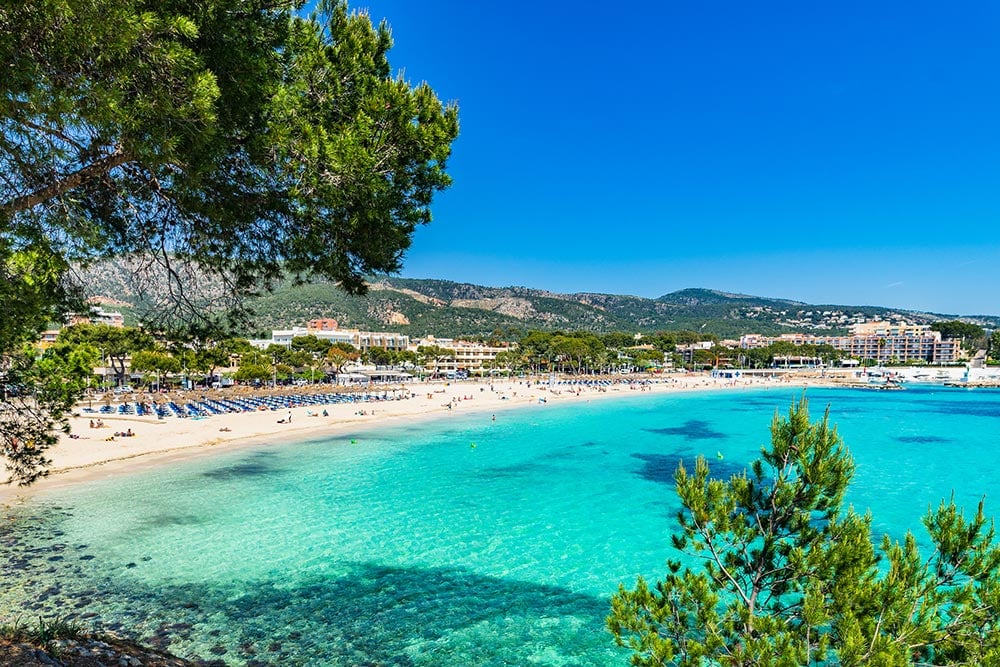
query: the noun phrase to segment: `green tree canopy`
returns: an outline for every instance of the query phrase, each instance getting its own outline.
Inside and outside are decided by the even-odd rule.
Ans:
[[[315,359],[312,353],[304,350],[291,350],[289,354],[285,358],[285,363],[297,370],[307,367],[314,363]]]
[[[394,351],[385,349],[380,347],[372,347],[364,355],[369,363],[379,366],[390,366],[396,364],[396,355]]]
[[[957,320],[935,322],[930,325],[932,330],[941,332],[943,338],[978,339],[982,338],[986,335],[982,326]]]
[[[187,265],[209,270],[235,293],[252,291],[287,272],[304,279],[315,273],[339,281],[349,291],[364,291],[363,274],[397,269],[416,225],[429,221],[432,194],[450,184],[444,166],[457,131],[457,110],[443,106],[426,84],[413,86],[392,74],[387,55],[393,42],[387,25],[373,26],[365,14],[351,13],[343,0],[323,0],[310,18],[296,16],[294,1],[184,0],[167,4],[145,0],[30,0],[0,8],[2,62],[6,64],[0,119],[4,179],[0,180],[0,227],[13,248],[55,258],[55,266],[125,254],[162,267],[157,276],[169,282],[168,300],[188,318],[204,317],[204,311],[184,296],[191,285]]]
[[[973,350],[987,347],[989,343],[984,328],[978,325],[958,320],[935,322],[931,324],[931,329],[937,331],[941,332],[943,338],[948,339],[958,339],[962,341],[963,348]]]
[[[99,353],[93,345],[84,343],[77,345],[57,344],[41,354],[34,346],[26,345],[19,351],[5,355],[0,387],[3,391],[0,406],[0,454],[4,457],[9,475],[6,481],[26,485],[47,474],[46,466],[50,463],[45,452],[58,441],[57,427],[67,428],[60,421],[59,417],[70,409],[92,380],[94,367],[98,363]]]
[[[210,376],[214,375],[217,368],[222,367],[229,367],[232,363],[231,358],[232,348],[231,341],[224,341],[219,343],[207,346],[202,346],[196,349],[195,354],[195,367]]]
[[[675,352],[678,340],[675,333],[667,332],[659,332],[651,336],[645,337],[642,342],[648,342],[664,352]]]
[[[630,334],[608,334],[602,337],[586,331],[570,332],[556,331],[552,332],[533,330],[528,332],[519,340],[515,366],[530,365],[536,372],[542,368],[551,369],[585,371],[598,370],[608,363],[608,344],[623,343],[634,344],[634,337]],[[508,363],[515,361],[515,357],[511,356],[507,359]]]
[[[234,376],[236,380],[243,381],[261,381],[270,380],[277,372],[276,364],[273,363],[271,356],[259,350],[251,349],[244,352],[241,356],[238,368]]]
[[[346,365],[359,359],[360,355],[352,345],[344,343],[336,343],[328,350],[325,358],[326,362],[337,374],[341,373]]]
[[[313,334],[305,336],[297,336],[292,338],[290,345],[292,350],[303,351],[320,355],[325,355],[332,345],[332,342],[328,339],[322,339]]]
[[[692,667],[712,665],[793,667],[817,665],[904,667],[910,665],[1000,665],[1000,556],[992,521],[986,520],[981,502],[974,516],[966,518],[953,499],[928,512],[924,520],[930,545],[922,551],[911,533],[898,543],[885,536],[877,550],[871,536],[871,515],[860,516],[842,504],[854,471],[854,462],[827,417],[811,424],[805,400],[793,406],[785,420],[776,415],[771,428],[771,443],[748,471],[724,480],[712,478],[707,460],[699,456],[692,472],[681,464],[674,478],[682,506],[672,544],[690,557],[686,564],[671,558],[667,576],[651,586],[641,577],[633,590],[620,586],[607,622],[618,643],[633,650],[632,665]]]
[[[131,370],[135,372],[172,373],[177,373],[181,371],[182,367],[181,362],[175,357],[161,350],[144,350],[132,355],[130,366]]]
[[[633,349],[628,352],[632,358],[633,362],[637,367],[645,369],[658,364],[662,364],[664,360],[664,353],[658,349],[651,350],[641,349]]]
[[[590,348],[584,340],[577,336],[558,334],[552,337],[549,346],[549,352],[562,370],[571,369],[579,370],[582,366],[585,358],[590,354]]]
[[[103,324],[77,324],[60,330],[58,341],[69,344],[89,343],[100,351],[102,363],[106,363],[108,369],[114,372],[116,384],[125,384],[127,375],[127,358],[136,352],[152,349],[155,344],[151,335],[137,328],[125,327],[115,327]]]
[[[300,0],[63,0],[27,0],[0,4],[0,204],[0,293],[5,317],[0,325],[0,368],[10,369],[44,325],[80,306],[71,287],[74,268],[112,257],[127,260],[135,285],[155,307],[143,317],[156,327],[195,326],[204,334],[243,313],[241,297],[265,289],[285,275],[301,281],[317,276],[333,279],[350,292],[364,292],[364,274],[398,270],[416,226],[428,222],[433,195],[450,184],[445,165],[458,130],[457,107],[443,105],[426,83],[412,85],[392,71],[387,57],[393,41],[387,25],[373,26],[367,15],[349,11],[345,0],[322,0],[309,18],[298,15]],[[28,370],[0,378],[8,383],[38,376]]]
[[[636,344],[635,335],[623,332],[611,332],[600,336],[601,340],[607,348],[616,349],[621,349],[630,347]]]

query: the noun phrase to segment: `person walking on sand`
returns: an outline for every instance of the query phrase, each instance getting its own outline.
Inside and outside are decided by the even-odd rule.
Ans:
[[[291,423],[292,421],[292,413],[289,409],[287,419],[287,423]]]

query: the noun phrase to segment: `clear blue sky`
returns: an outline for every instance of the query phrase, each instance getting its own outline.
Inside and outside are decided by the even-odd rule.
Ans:
[[[360,0],[351,5],[390,22],[396,42],[390,61],[412,82],[427,80],[441,97],[460,104],[461,133],[448,166],[455,184],[435,200],[433,223],[417,231],[402,274],[500,286],[521,285],[563,292],[594,291],[655,297],[684,287],[701,287],[820,303],[866,304],[967,314],[1000,314],[1000,4],[993,2],[687,2],[640,0],[631,3]]]

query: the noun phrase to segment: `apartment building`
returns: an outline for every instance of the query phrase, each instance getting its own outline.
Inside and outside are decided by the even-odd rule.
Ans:
[[[48,348],[55,344],[59,336],[60,329],[48,329],[43,331],[39,340],[39,345],[43,350]]]
[[[459,372],[466,373],[470,375],[482,375],[488,372],[499,354],[510,349],[508,344],[493,346],[475,342],[429,336],[416,341],[411,345],[410,349],[415,352],[421,347],[437,346],[448,352],[448,356],[439,359],[432,365],[435,372],[444,374]]]
[[[410,345],[409,336],[392,332],[370,332],[354,330],[339,330],[315,329],[304,327],[293,327],[289,329],[273,330],[271,339],[252,340],[251,344],[263,350],[272,344],[290,347],[293,338],[311,335],[336,343],[340,342],[349,344],[363,352],[373,348],[380,348],[388,350],[407,350]]]
[[[322,331],[335,331],[339,329],[339,324],[336,319],[328,318],[318,318],[309,321],[306,328],[313,332]]]
[[[107,311],[99,307],[95,307],[87,315],[71,313],[67,319],[67,325],[90,324],[100,324],[118,328],[124,328],[124,317],[121,312],[113,311]],[[56,343],[61,328],[51,328],[42,332],[38,343],[43,350],[50,347]]]
[[[100,307],[93,307],[89,313],[85,314],[70,314],[68,320],[68,325],[87,324],[100,324],[118,328],[124,328],[124,317],[122,313],[117,311],[107,311]]]
[[[956,339],[943,339],[940,332],[932,331],[927,325],[891,324],[883,322],[869,322],[852,325],[850,335],[844,336],[803,334],[797,333],[771,337],[754,334],[741,336],[740,347],[745,350],[764,347],[779,341],[789,342],[795,345],[828,345],[856,359],[874,360],[880,363],[892,361],[905,362],[921,360],[930,363],[955,363],[961,359],[960,341]]]

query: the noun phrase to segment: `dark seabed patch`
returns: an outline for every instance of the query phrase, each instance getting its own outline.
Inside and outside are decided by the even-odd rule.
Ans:
[[[651,429],[643,429],[645,431],[659,435],[674,436],[681,436],[688,440],[726,439],[729,435],[712,429],[708,421],[700,420],[688,420],[683,426]]]
[[[637,472],[639,476],[648,481],[674,486],[674,475],[679,465],[682,461],[689,472],[693,471],[696,459],[695,455],[633,453],[632,457],[641,460],[643,464]],[[716,459],[717,460],[708,460],[710,476],[716,479],[729,479],[733,474],[738,474],[744,470],[743,466]]]
[[[266,453],[257,453],[246,459],[234,464],[209,470],[201,474],[207,477],[221,481],[260,477],[279,473],[282,469],[273,463],[273,455]]]
[[[782,410],[787,409],[788,404],[790,399],[776,394],[775,395],[761,398],[745,396],[741,396],[738,401],[734,401],[733,405],[730,409],[737,411],[743,411],[748,408],[757,411],[761,409],[766,409],[772,413],[775,409]]]
[[[596,448],[601,446],[599,442],[590,441],[579,445],[569,445],[561,446],[522,462],[503,466],[488,467],[477,473],[477,477],[488,478],[503,478],[529,476],[547,476],[558,474],[560,470],[576,465],[586,464],[596,458],[605,456],[609,453],[604,450],[598,451]]]
[[[590,441],[582,444],[571,444],[557,447],[539,455],[536,459],[541,462],[554,462],[558,464],[575,463],[592,459],[596,454],[594,448],[599,447],[600,443]]]
[[[900,442],[906,443],[921,444],[942,443],[952,441],[948,438],[931,435],[916,435],[912,436],[896,436],[894,439]]]
[[[932,412],[941,414],[980,417],[1000,417],[1000,394],[983,390],[975,390],[983,392],[983,395],[991,395],[992,400],[987,400],[940,401],[934,400],[922,402],[918,409],[910,411],[921,413]]]

